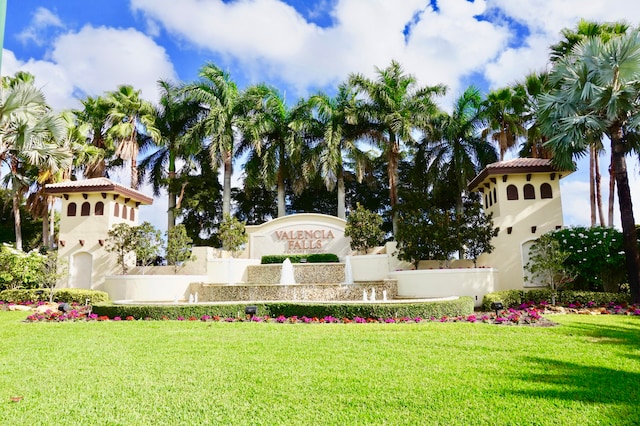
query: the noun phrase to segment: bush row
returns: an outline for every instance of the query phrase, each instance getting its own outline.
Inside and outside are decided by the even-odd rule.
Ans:
[[[85,304],[88,298],[91,305],[99,302],[105,302],[109,300],[108,293],[101,291],[72,288],[54,289],[53,301],[57,302]],[[0,300],[5,302],[14,303],[37,302],[41,301],[45,302],[49,301],[49,290],[43,289],[16,289],[12,290],[6,290],[0,291]]]
[[[380,303],[363,303],[353,304],[323,303],[267,302],[257,304],[241,303],[229,305],[115,305],[108,303],[93,304],[93,313],[111,318],[118,317],[124,318],[131,316],[137,319],[175,319],[179,317],[200,317],[204,315],[235,318],[239,316],[244,318],[246,306],[256,306],[258,316],[265,316],[276,317],[282,315],[289,317],[296,316],[300,317],[305,316],[310,318],[332,316],[336,318],[353,318],[357,317],[370,318],[420,317],[425,318],[436,317],[436,318],[468,315],[473,313],[473,300],[469,297],[463,297],[459,299],[448,301],[404,304]]]
[[[536,303],[543,301],[551,302],[552,298],[552,291],[548,289],[538,289],[534,290],[507,290],[490,293],[484,296],[482,306],[482,310],[491,310],[491,303],[500,301],[507,307],[516,307],[523,303],[532,301]],[[562,304],[579,303],[585,305],[590,302],[600,305],[612,302],[619,304],[624,303],[629,303],[630,299],[629,295],[625,293],[612,293],[583,291],[566,290],[557,292],[556,304]]]
[[[262,264],[276,264],[283,263],[288,257],[292,263],[301,263],[305,262],[310,263],[335,263],[340,261],[337,255],[330,253],[317,253],[315,254],[301,254],[279,255],[268,255],[262,256],[261,261]]]

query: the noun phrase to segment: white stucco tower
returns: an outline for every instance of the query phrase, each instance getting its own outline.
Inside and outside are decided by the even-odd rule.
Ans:
[[[61,197],[62,203],[58,247],[58,258],[67,264],[68,272],[68,281],[58,284],[66,287],[102,290],[105,276],[118,273],[119,269],[116,263],[115,256],[104,249],[104,244],[109,230],[118,223],[126,223],[133,226],[138,225],[138,206],[152,204],[152,199],[137,191],[115,183],[106,178],[96,178],[79,181],[70,181],[46,185],[45,190],[47,194]]]
[[[486,214],[493,213],[494,225],[500,228],[499,234],[491,241],[495,248],[491,254],[483,254],[478,260],[478,266],[494,267],[498,269],[499,276],[498,283],[499,290],[514,289],[522,289],[536,284],[524,281],[524,266],[528,261],[529,250],[534,240],[548,231],[559,229],[563,226],[563,218],[559,180],[572,172],[556,170],[548,159],[518,158],[490,164],[475,177],[468,185],[468,190],[481,192]]]

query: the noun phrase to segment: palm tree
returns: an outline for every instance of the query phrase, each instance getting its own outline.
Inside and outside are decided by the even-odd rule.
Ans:
[[[306,124],[302,122],[302,126],[309,126],[316,131],[318,142],[313,151],[312,164],[318,166],[310,168],[320,173],[328,190],[332,191],[337,185],[337,216],[346,220],[345,171],[345,159],[349,158],[353,160],[355,167],[355,173],[358,183],[362,181],[364,172],[368,157],[358,146],[356,141],[364,132],[364,127],[356,125],[356,113],[358,106],[358,102],[355,91],[346,84],[341,84],[336,95],[332,97],[322,93],[311,96],[308,101],[308,105],[313,109],[314,113]]]
[[[488,123],[482,134],[483,137],[490,137],[493,142],[498,146],[500,154],[500,161],[504,161],[504,155],[508,150],[516,145],[518,137],[526,135],[526,131],[523,122],[525,95],[523,88],[517,86],[513,87],[507,87],[491,91],[487,96],[484,102],[484,116]]]
[[[627,24],[622,22],[606,23],[598,23],[581,19],[575,29],[562,29],[563,40],[551,46],[550,60],[556,62],[570,54],[574,46],[586,39],[600,37],[605,42],[612,38],[626,33],[629,28]],[[601,187],[600,183],[601,179],[598,155],[604,148],[602,142],[598,137],[594,137],[589,147],[590,167],[590,183],[591,227],[596,225],[596,205],[599,213],[601,225],[604,226],[604,216],[602,206]],[[608,226],[613,227],[613,218],[615,182],[613,164],[613,156],[611,159],[609,185],[608,214]]]
[[[602,134],[610,137],[621,219],[629,283],[634,302],[640,302],[640,273],[635,224],[625,158],[631,147],[629,134],[637,133],[640,122],[640,103],[638,97],[640,90],[640,31],[634,30],[624,35],[604,41],[602,37],[592,37],[579,43],[572,49],[570,54],[554,63],[550,76],[553,87],[551,93],[540,96],[540,117],[554,153],[554,162],[561,167],[573,167],[572,158],[577,153],[583,152],[594,134]]]
[[[14,78],[3,79],[0,89],[0,163],[7,167],[9,172],[3,179],[4,184],[11,187],[16,240],[16,248],[22,250],[21,220],[19,207],[24,194],[30,186],[30,178],[27,173],[35,166],[54,171],[65,166],[70,160],[69,152],[55,142],[61,138],[63,130],[63,124],[60,118],[52,114],[41,91],[33,85],[33,79],[26,79],[19,75]]]
[[[388,67],[383,69],[376,68],[377,77],[374,81],[360,74],[353,74],[349,76],[348,82],[357,92],[365,97],[358,111],[359,119],[364,121],[368,126],[368,136],[379,148],[387,161],[387,170],[389,185],[389,194],[392,213],[393,234],[397,235],[398,215],[396,208],[398,201],[398,166],[402,149],[402,144],[414,144],[414,131],[425,126],[438,109],[432,97],[444,94],[446,89],[441,85],[434,86],[416,87],[417,81],[412,75],[406,74],[398,62],[392,61]]]
[[[223,214],[230,214],[231,192],[231,178],[233,170],[234,142],[239,135],[239,124],[244,115],[244,111],[239,90],[228,74],[215,65],[209,63],[202,67],[199,74],[200,80],[185,87],[186,93],[200,104],[201,109],[198,122],[189,129],[186,137],[209,141],[208,149],[212,159],[211,166],[223,164]]]
[[[259,183],[268,187],[277,187],[277,205],[278,217],[286,216],[286,183],[290,183],[296,191],[302,189],[304,180],[292,181],[294,171],[300,163],[303,142],[300,133],[294,129],[293,124],[302,112],[303,104],[293,108],[288,107],[283,97],[277,89],[262,84],[249,88],[246,92],[244,98],[247,112],[242,120],[243,139],[238,151],[239,156],[248,150],[251,151],[245,170],[247,178],[246,182],[252,187]]]
[[[482,117],[482,99],[479,89],[470,86],[456,101],[451,114],[443,113],[434,120],[433,131],[426,132],[427,138],[426,143],[428,147],[426,154],[429,166],[429,174],[436,187],[442,182],[442,177],[447,175],[446,184],[448,188],[455,187],[456,210],[458,214],[462,214],[463,206],[463,197],[467,191],[467,184],[482,168],[491,163],[497,161],[497,153],[494,147],[481,137]]]
[[[139,141],[139,133],[143,133],[148,138],[141,138],[142,142],[152,140],[156,142],[160,141],[160,134],[154,123],[154,110],[151,104],[140,97],[141,92],[128,85],[120,85],[117,90],[107,94],[106,101],[109,105],[109,123],[107,133],[116,143],[115,155],[124,161],[130,161],[131,177],[130,185],[134,190],[139,188],[137,159],[140,148]]]
[[[115,153],[115,148],[112,140],[108,137],[107,132],[109,124],[109,116],[110,106],[104,97],[99,96],[97,97],[88,97],[81,101],[84,109],[73,111],[78,120],[78,125],[87,131],[86,138],[93,146],[99,150],[100,154],[95,156],[91,161],[87,161],[84,165],[83,176],[86,178],[94,178],[106,176],[107,166],[107,159],[112,158]]]
[[[151,153],[140,162],[140,177],[143,181],[147,173],[152,184],[155,196],[159,195],[160,187],[166,187],[168,194],[168,230],[172,229],[175,225],[177,197],[175,181],[178,175],[177,164],[178,159],[183,162],[182,172],[186,173],[197,166],[196,156],[203,148],[202,141],[198,139],[187,139],[186,134],[190,126],[194,125],[198,117],[200,110],[198,103],[188,98],[181,88],[168,81],[162,80],[158,82],[161,93],[160,104],[154,111],[154,123],[160,134],[160,140]]]

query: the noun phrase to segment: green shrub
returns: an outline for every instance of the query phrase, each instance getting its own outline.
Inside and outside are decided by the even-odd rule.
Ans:
[[[551,302],[552,291],[548,289],[534,289],[529,291],[517,290],[508,290],[491,293],[485,295],[481,306],[482,310],[490,311],[492,302],[500,301],[507,307],[516,307],[523,303],[528,302],[538,303],[542,301]],[[563,305],[574,303],[578,303],[585,305],[592,301],[597,306],[613,302],[617,304],[630,303],[630,296],[625,293],[590,292],[584,291],[564,290],[557,293],[556,303]]]
[[[383,221],[382,217],[378,214],[368,210],[357,202],[356,208],[351,212],[347,218],[344,235],[351,238],[350,245],[351,249],[360,252],[366,253],[367,249],[374,247],[380,244],[384,241],[385,234],[382,229]]]
[[[58,289],[54,290],[53,299],[56,302],[72,303],[85,304],[87,298],[89,300],[89,304],[93,305],[95,303],[109,301],[108,293],[101,291],[72,288],[66,288],[64,289]],[[0,291],[0,300],[11,303],[19,303],[45,301],[49,301],[49,291],[45,289],[17,289],[13,290],[8,290]]]
[[[292,264],[293,263],[302,263],[304,259],[308,263],[335,263],[340,261],[337,255],[330,253],[318,253],[316,254],[295,254],[273,255],[266,255],[261,257],[261,264],[279,264],[284,262],[288,257]]]
[[[239,316],[244,318],[244,310],[247,305],[257,306],[257,315],[275,317],[282,315],[289,317],[296,316],[319,317],[332,316],[338,318],[352,318],[356,317],[369,318],[422,317],[422,318],[467,315],[473,313],[473,300],[469,297],[462,297],[456,300],[437,302],[397,304],[389,303],[359,303],[355,304],[287,302],[241,303],[228,305],[115,305],[108,303],[98,303],[93,305],[93,313],[101,316],[105,315],[111,318],[132,316],[137,319],[171,319],[195,317],[199,318],[204,315],[235,318]]]

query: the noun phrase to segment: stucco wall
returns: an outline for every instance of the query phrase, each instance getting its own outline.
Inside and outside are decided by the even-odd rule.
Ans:
[[[105,277],[104,289],[109,295],[110,299],[115,301],[124,300],[152,302],[186,301],[189,297],[190,284],[194,282],[201,282],[208,278],[204,275],[192,275],[186,276],[164,275],[112,275]]]

